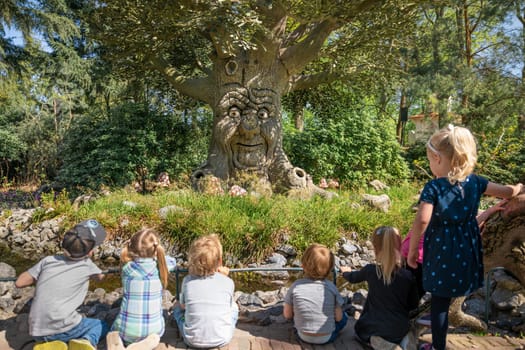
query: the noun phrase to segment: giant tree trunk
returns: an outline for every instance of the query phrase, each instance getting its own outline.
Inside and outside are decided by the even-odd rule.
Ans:
[[[514,275],[525,287],[525,194],[522,194],[512,200],[506,205],[506,209],[500,213],[493,216],[487,221],[483,229],[484,265],[485,273],[496,267],[502,267]],[[484,322],[474,317],[464,313],[461,308],[465,297],[461,297],[454,299],[449,312],[449,321],[451,325],[468,327],[473,330],[486,330],[487,326]]]
[[[310,33],[311,39],[284,50],[278,41],[261,38],[264,42],[264,50],[239,50],[234,56],[218,52],[214,60],[213,69],[208,78],[208,84],[215,88],[202,99],[211,104],[214,114],[212,137],[206,162],[192,174],[192,183],[199,189],[199,182],[209,175],[214,176],[224,182],[235,183],[236,179],[250,177],[258,179],[258,186],[264,185],[274,191],[279,192],[300,189],[323,195],[329,194],[314,185],[303,169],[293,166],[288,159],[282,147],[281,96],[290,90],[292,75],[315,56],[330,32],[337,27],[337,22],[325,20],[319,23],[315,29]],[[276,26],[276,31],[283,30],[285,21],[280,21]]]
[[[511,273],[525,286],[525,194],[521,194],[508,203],[505,210],[499,215],[494,215],[486,224],[483,231],[484,263],[486,272],[495,267],[502,267]]]

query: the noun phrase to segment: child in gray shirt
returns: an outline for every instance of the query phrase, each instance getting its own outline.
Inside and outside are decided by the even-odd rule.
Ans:
[[[90,259],[94,249],[104,241],[106,233],[102,226],[95,220],[90,219],[79,223],[66,233],[62,241],[63,255],[47,256],[25,272],[20,275],[15,283],[16,287],[21,288],[31,285],[36,282],[35,294],[31,306],[29,317],[29,332],[37,342],[43,343],[37,347],[44,349],[60,349],[65,347],[64,343],[69,342],[69,349],[86,350],[94,350],[101,337],[105,336],[108,330],[108,325],[101,320],[82,317],[76,310],[83,302],[87,293],[90,277],[101,280],[103,276],[100,269]]]
[[[288,319],[293,319],[299,338],[305,342],[315,344],[324,344],[334,341],[339,333],[346,325],[348,319],[342,308],[344,301],[334,284],[327,279],[334,266],[334,257],[328,248],[319,244],[311,244],[303,254],[302,262],[305,278],[295,281],[288,291],[284,299],[283,316]]]

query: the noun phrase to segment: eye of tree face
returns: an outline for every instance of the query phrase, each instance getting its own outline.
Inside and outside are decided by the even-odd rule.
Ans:
[[[258,118],[264,120],[269,118],[269,113],[267,109],[265,108],[263,108],[258,111]]]
[[[234,118],[240,118],[241,113],[239,108],[235,106],[234,106],[230,108],[228,113],[229,117]]]

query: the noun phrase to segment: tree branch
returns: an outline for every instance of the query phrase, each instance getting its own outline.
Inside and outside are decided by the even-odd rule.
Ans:
[[[280,57],[283,64],[291,75],[298,73],[310,62],[317,56],[322,46],[327,38],[339,25],[334,19],[328,19],[318,23],[315,27],[304,40],[295,45],[282,50]]]
[[[354,67],[351,71],[345,73],[328,71],[310,75],[302,75],[296,76],[290,79],[288,91],[289,92],[308,89],[317,86],[321,84],[327,84],[340,79],[348,76],[358,70]]]
[[[162,59],[158,57],[153,57],[150,61],[153,67],[163,75],[170,84],[170,85],[181,93],[188,96],[204,102],[210,104],[213,102],[213,95],[211,87],[212,85],[210,76],[199,78],[189,78],[183,75],[177,73],[177,70]]]

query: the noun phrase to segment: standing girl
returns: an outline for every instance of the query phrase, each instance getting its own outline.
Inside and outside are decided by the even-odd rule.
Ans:
[[[147,350],[155,348],[164,332],[165,326],[163,315],[162,302],[163,288],[167,288],[168,276],[168,270],[164,250],[160,243],[157,233],[151,229],[143,229],[136,233],[122,250],[121,255],[121,260],[124,265],[121,272],[123,289],[123,297],[119,313],[112,327],[112,331],[118,331],[120,337],[126,344],[139,342],[128,347],[128,349],[134,348]],[[114,348],[119,350],[118,339],[115,343],[115,333],[111,332],[112,338],[108,335],[108,345],[117,343]]]
[[[448,324],[448,311],[452,297],[468,295],[482,286],[484,277],[481,241],[478,224],[476,220],[481,195],[485,194],[503,198],[510,198],[522,192],[523,185],[506,186],[493,183],[484,178],[472,173],[477,160],[476,145],[473,135],[468,129],[450,125],[433,134],[427,144],[427,155],[434,178],[426,184],[420,196],[420,207],[412,227],[412,235],[407,262],[412,268],[417,268],[418,250],[418,242],[424,233],[423,284],[424,289],[432,294],[431,305],[431,323],[433,344],[423,344],[423,349],[445,350]]]
[[[401,238],[397,229],[389,226],[382,226],[375,229],[371,238],[375,253],[376,263],[367,265],[358,271],[351,271],[350,267],[343,266],[339,269],[343,272],[343,277],[351,283],[367,282],[369,289],[368,294],[362,314],[355,325],[355,332],[359,339],[371,345],[376,350],[399,349],[406,349],[408,345],[409,320],[409,312],[418,306],[418,296],[416,284],[411,272],[402,267],[401,248]]]

